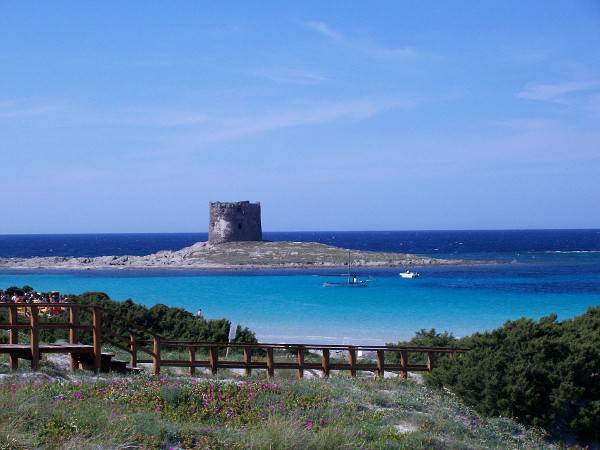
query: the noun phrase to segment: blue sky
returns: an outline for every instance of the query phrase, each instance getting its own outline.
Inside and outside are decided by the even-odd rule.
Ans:
[[[1,2],[0,7],[0,190],[1,233],[138,232],[206,231],[208,201],[261,200],[263,207],[263,226],[265,230],[460,229],[600,227],[600,1],[501,1],[241,2]]]

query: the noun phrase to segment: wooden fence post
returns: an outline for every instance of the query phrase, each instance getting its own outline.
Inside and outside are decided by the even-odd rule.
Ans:
[[[325,377],[329,377],[330,371],[329,363],[330,359],[330,353],[329,349],[322,349],[322,356],[321,360],[322,366],[323,376]]]
[[[273,348],[268,346],[267,351],[267,376],[269,379],[273,378],[274,374],[274,370],[273,363],[274,365]]]
[[[377,350],[377,373],[379,377],[384,377],[385,373],[385,355],[384,350]]]
[[[18,314],[16,305],[12,304],[9,307],[9,321],[10,325],[18,325]],[[18,328],[11,328],[9,332],[9,344],[18,344]],[[9,355],[9,359],[10,369],[14,371],[18,369],[18,357],[10,352]]]
[[[408,358],[408,352],[405,350],[401,350],[400,353],[400,362],[401,368],[399,374],[400,378],[405,379],[407,378],[408,374],[407,370]]]
[[[78,327],[77,329],[78,321],[78,317],[77,313],[78,311],[76,307],[71,306],[67,309],[69,309],[69,326],[70,324],[69,333],[69,343],[72,345],[76,345],[78,342]],[[78,368],[78,362],[74,353],[70,353],[70,371],[73,372]]]
[[[247,347],[244,347],[243,351],[244,355],[243,359],[245,364],[246,364],[245,370],[245,374],[246,376],[250,376],[252,371],[251,367],[247,367],[249,366],[247,365],[251,363],[252,355],[252,349]]]
[[[161,357],[161,353],[160,340],[158,336],[153,336],[153,348],[152,359],[153,363],[152,372],[153,375],[160,375]]]
[[[136,368],[137,366],[137,343],[136,338],[134,333],[130,333],[129,336],[130,350],[131,354],[130,359],[130,364],[132,368]]]
[[[102,323],[102,310],[98,307],[92,307],[92,326],[93,342],[94,364],[94,372],[99,373],[101,369],[101,362],[102,330],[101,331]]]
[[[302,379],[304,374],[304,363],[305,351],[304,347],[300,346],[297,350],[297,360],[298,366],[297,375],[298,379]]]
[[[195,375],[195,365],[194,367],[195,359],[195,348],[191,346],[190,346],[188,350],[189,354],[189,363],[190,361],[189,373],[190,377]]]
[[[31,369],[34,371],[38,369],[40,356],[39,349],[39,344],[38,309],[36,306],[30,306],[30,341],[31,363]]]
[[[349,372],[352,377],[356,377],[356,367],[355,369],[356,361],[356,350],[354,346],[349,346],[348,349],[348,357],[349,365],[350,367]]]
[[[218,347],[211,346],[210,348],[209,346],[210,365],[212,375],[216,375],[218,370]]]

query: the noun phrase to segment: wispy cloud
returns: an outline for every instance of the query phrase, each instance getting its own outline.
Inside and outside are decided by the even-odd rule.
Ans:
[[[308,21],[303,24],[308,28],[320,34],[339,44],[374,58],[388,58],[412,56],[416,54],[416,50],[410,46],[400,47],[386,47],[370,40],[365,41],[353,39],[334,29],[329,25],[320,21]]]
[[[563,125],[563,122],[559,120],[549,119],[530,118],[528,119],[511,119],[492,121],[491,124],[499,127],[519,131],[527,131],[542,130],[555,129],[558,127]]]
[[[559,102],[563,101],[565,96],[576,93],[593,90],[600,88],[600,80],[585,80],[583,81],[577,81],[548,84],[529,84],[524,89],[517,93],[517,97],[531,100],[544,101],[550,101]]]
[[[268,113],[249,116],[242,118],[216,118],[206,124],[207,126],[199,130],[197,136],[199,142],[210,142],[232,140],[248,136],[294,127],[319,125],[334,122],[339,120],[358,121],[365,120],[383,112],[390,110],[413,107],[420,102],[414,99],[386,99],[365,98],[353,100],[336,102],[321,102],[310,104],[297,105],[293,108]]]
[[[278,83],[284,83],[306,85],[313,85],[328,80],[328,78],[318,73],[301,69],[283,68],[271,68],[269,69],[262,69],[254,72],[256,75]]]
[[[188,111],[156,110],[152,109],[129,109],[110,114],[110,118],[101,118],[104,122],[117,125],[135,126],[146,127],[161,128],[184,127],[197,125],[205,123],[209,121],[209,116],[203,113]]]
[[[43,115],[55,112],[63,108],[61,106],[54,104],[26,104],[23,102],[12,100],[6,100],[4,101],[0,101],[0,120],[15,120]]]
[[[304,23],[308,28],[321,34],[333,40],[340,42],[344,40],[344,38],[342,34],[334,30],[327,24],[323,22],[317,21],[308,21]]]

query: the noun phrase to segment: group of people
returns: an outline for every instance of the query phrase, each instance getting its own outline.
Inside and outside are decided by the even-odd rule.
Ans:
[[[66,299],[61,297],[60,293],[57,291],[53,291],[47,294],[43,294],[39,292],[5,292],[0,289],[0,303],[25,303],[29,304],[44,303],[49,303],[56,304],[56,306],[40,306],[39,311],[42,315],[51,316],[55,316],[63,313],[64,309],[59,306],[60,303],[65,303]],[[27,314],[27,308],[18,308],[18,312],[21,314]]]

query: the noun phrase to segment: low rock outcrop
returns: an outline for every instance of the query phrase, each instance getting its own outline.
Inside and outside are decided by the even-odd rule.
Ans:
[[[348,249],[341,248],[313,242],[234,242],[212,245],[206,242],[200,242],[177,251],[162,251],[149,255],[137,256],[61,257],[0,258],[0,268],[92,269],[119,268],[127,269],[160,268],[226,269],[241,268],[276,268],[345,267],[348,262]],[[439,259],[425,256],[398,253],[351,250],[350,255],[352,267],[390,267],[420,265],[452,265],[470,263],[473,261]]]

